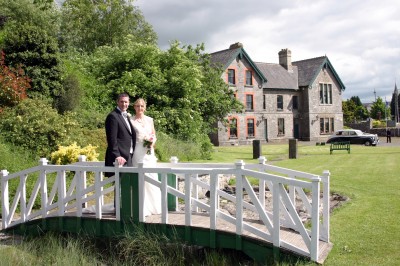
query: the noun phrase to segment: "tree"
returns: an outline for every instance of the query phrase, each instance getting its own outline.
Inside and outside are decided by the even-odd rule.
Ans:
[[[28,92],[29,96],[38,95],[46,97],[53,97],[58,95],[62,92],[61,79],[62,71],[57,39],[56,38],[58,29],[56,15],[56,11],[45,5],[46,1],[42,1],[36,5],[32,1],[26,0],[13,1],[9,0],[0,0],[0,5],[2,8],[0,15],[4,15],[7,19],[2,31],[1,45],[7,56],[5,62],[8,66],[15,67],[21,64],[25,66],[26,73],[31,79],[31,83],[32,89]]]
[[[388,117],[390,117],[390,108],[386,106],[381,97],[378,97],[377,99],[373,104],[370,111],[371,117],[378,120],[385,119]]]
[[[227,86],[221,79],[221,70],[211,67],[206,54],[202,53],[203,46],[191,47],[182,47],[177,43],[173,43],[167,51],[161,51],[157,46],[136,43],[133,39],[128,38],[123,46],[113,47],[103,46],[96,50],[92,57],[92,61],[87,63],[96,79],[103,81],[110,90],[110,109],[114,107],[114,96],[123,91],[128,92],[133,98],[142,97],[147,100],[147,109],[149,114],[154,117],[158,129],[164,132],[182,140],[199,141],[204,140],[214,127],[214,123],[227,115],[230,111],[240,111],[242,106],[232,95]]]
[[[343,101],[342,106],[344,118],[345,123],[349,123],[366,119],[369,117],[369,113],[365,106],[364,107],[362,103],[358,96],[352,96],[351,98],[346,101]]]
[[[146,22],[140,10],[132,4],[132,0],[114,0],[102,1],[80,0],[66,0],[62,7],[61,38],[61,44],[63,49],[74,48],[86,52],[92,52],[98,47],[105,45],[120,45],[126,35],[133,35],[136,42],[148,44],[156,44],[157,36],[153,30],[151,25]]]

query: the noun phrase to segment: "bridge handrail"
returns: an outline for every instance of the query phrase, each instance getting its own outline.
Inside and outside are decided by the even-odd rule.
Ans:
[[[168,223],[168,210],[165,202],[168,194],[185,200],[185,224],[190,227],[192,212],[200,208],[210,212],[210,229],[216,229],[217,217],[236,225],[236,233],[240,235],[246,230],[262,238],[272,242],[275,246],[287,248],[308,256],[313,260],[317,261],[319,252],[319,240],[329,242],[329,171],[324,171],[321,176],[270,165],[260,158],[260,164],[246,164],[242,161],[233,164],[171,163],[158,163],[156,167],[143,167],[143,163],[136,167],[106,167],[103,162],[86,162],[84,157],[80,157],[80,162],[69,165],[48,165],[46,159],[40,159],[39,165],[10,175],[5,169],[0,172],[1,182],[2,226],[5,228],[40,217],[44,218],[56,214],[61,217],[70,210],[75,209],[78,217],[82,216],[83,210],[91,200],[95,200],[95,208],[96,218],[102,219],[102,206],[104,206],[104,196],[114,192],[113,181],[118,188],[120,178],[103,178],[103,172],[115,172],[115,176],[119,177],[123,173],[138,173],[139,179],[139,187],[143,187],[146,181],[160,188],[163,200],[162,209],[162,223]],[[303,239],[307,249],[295,247],[281,239],[280,234],[281,225],[298,231]],[[228,194],[219,187],[218,180],[219,175],[230,175],[236,178],[236,196]],[[311,217],[311,230],[306,229],[296,211],[296,195],[300,198]],[[261,220],[266,227],[265,231],[256,228],[247,223],[243,219],[245,209],[257,212]],[[183,193],[176,188],[167,185],[166,178],[168,174],[180,175],[184,181],[185,190],[194,193]],[[221,197],[236,202],[236,217],[224,213],[219,207]],[[32,174],[37,172],[39,176],[28,200],[25,180]],[[9,189],[9,180],[18,178],[21,180],[10,208]],[[198,191],[201,187],[210,190],[210,204],[201,202],[198,197]],[[271,212],[265,209],[265,192],[267,188],[272,192],[273,207]],[[259,192],[258,196],[250,184],[248,177],[259,179]],[[33,206],[39,194],[41,195],[41,209],[33,212]],[[87,186],[86,175],[90,173],[94,173],[95,183]],[[46,177],[51,174],[55,175],[53,185],[49,195],[47,186],[50,180]],[[151,179],[144,173],[158,173],[161,177],[161,181]],[[121,220],[120,207],[120,203],[116,199],[116,219]],[[143,189],[139,189],[138,200],[141,207],[144,203]],[[209,184],[199,180],[199,176],[206,174],[210,176]],[[69,185],[66,181],[66,172],[75,172]],[[21,212],[20,218],[16,218],[15,213],[19,202]],[[139,221],[145,222],[145,218],[140,207],[139,212]],[[323,182],[322,201],[320,205],[320,182]],[[244,190],[249,195],[250,203],[244,200]],[[305,189],[310,190],[312,195],[311,201],[306,194]],[[117,188],[115,197],[119,198],[119,192]],[[322,211],[321,216],[319,208],[322,204]],[[55,202],[56,194],[59,201]]]

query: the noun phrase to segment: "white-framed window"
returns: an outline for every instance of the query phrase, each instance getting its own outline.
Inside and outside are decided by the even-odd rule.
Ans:
[[[283,110],[283,95],[277,95],[277,110]]]
[[[320,134],[329,134],[333,133],[335,129],[334,128],[334,118],[324,117],[322,118],[320,118]]]
[[[278,118],[278,135],[285,135],[285,122],[284,118]]]
[[[320,104],[332,104],[332,84],[320,83],[320,87],[319,91],[320,95]]]

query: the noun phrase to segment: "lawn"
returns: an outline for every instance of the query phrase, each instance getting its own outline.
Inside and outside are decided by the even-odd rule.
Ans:
[[[288,144],[268,144],[262,146],[262,154],[268,159],[267,163],[320,175],[325,170],[329,170],[331,174],[331,191],[337,192],[350,198],[348,203],[334,211],[331,215],[331,242],[335,245],[323,265],[400,265],[400,165],[398,161],[400,157],[400,146],[385,146],[369,147],[358,145],[352,145],[350,154],[345,151],[335,151],[330,155],[328,146],[316,146],[299,142],[297,159],[288,159]],[[214,162],[235,162],[240,159],[251,164],[258,161],[252,159],[252,146],[240,147],[217,147],[213,158]]]

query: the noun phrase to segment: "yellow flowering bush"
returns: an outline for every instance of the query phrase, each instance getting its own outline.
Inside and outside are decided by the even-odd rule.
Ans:
[[[58,150],[51,153],[51,163],[54,164],[61,165],[70,164],[78,161],[78,156],[81,155],[85,155],[87,161],[98,161],[99,152],[98,154],[96,151],[96,146],[89,145],[85,147],[81,148],[82,147],[78,146],[76,142],[75,142],[69,146],[59,146]]]

